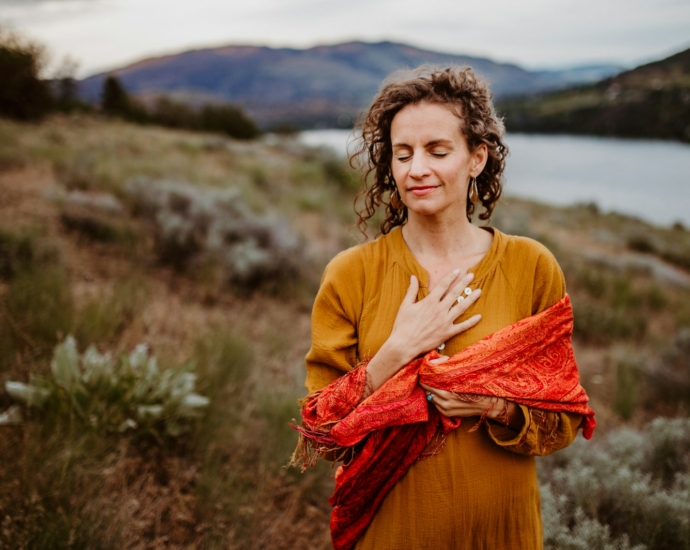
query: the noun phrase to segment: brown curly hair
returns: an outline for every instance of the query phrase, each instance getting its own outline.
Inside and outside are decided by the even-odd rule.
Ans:
[[[385,217],[380,226],[380,232],[385,235],[392,229],[405,223],[408,215],[407,208],[393,192],[397,188],[391,171],[392,149],[390,133],[393,119],[398,112],[408,105],[424,102],[449,106],[461,122],[461,130],[471,152],[483,143],[488,148],[488,160],[482,173],[476,178],[480,201],[485,210],[478,217],[483,220],[488,220],[501,194],[502,186],[501,181],[508,149],[502,141],[505,131],[504,123],[496,114],[492,101],[492,94],[485,82],[479,79],[469,67],[452,66],[445,68],[422,66],[410,71],[395,72],[386,79],[381,90],[366,113],[360,119],[358,126],[361,130],[361,139],[356,151],[350,157],[350,164],[363,170],[364,189],[358,195],[355,208],[358,228],[365,234],[367,221],[375,215],[380,205],[385,205]],[[470,221],[476,207],[469,199],[467,205],[467,216]],[[373,173],[373,184],[367,184]]]

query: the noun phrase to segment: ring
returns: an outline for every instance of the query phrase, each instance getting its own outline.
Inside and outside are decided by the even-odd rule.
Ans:
[[[427,401],[432,402],[434,398],[434,394],[430,392],[428,393],[427,394]]]
[[[472,293],[472,289],[470,287],[466,287],[464,290],[464,294],[467,296],[468,296]]]
[[[457,302],[460,303],[465,300],[465,297],[462,295],[461,295],[457,298]]]

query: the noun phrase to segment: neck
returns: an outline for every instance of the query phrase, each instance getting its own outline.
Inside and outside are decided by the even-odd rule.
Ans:
[[[402,228],[405,241],[413,254],[442,260],[469,255],[476,252],[481,246],[481,238],[485,232],[469,222],[464,215],[453,219],[439,219],[433,216],[418,216],[411,213],[407,223]]]

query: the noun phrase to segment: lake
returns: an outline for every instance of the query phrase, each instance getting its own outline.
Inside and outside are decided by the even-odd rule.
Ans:
[[[679,221],[690,228],[690,145],[664,141],[638,140],[571,136],[508,134],[505,141],[510,150],[506,170],[505,193],[553,204],[566,205],[594,201],[603,211],[614,211],[639,217],[659,225],[667,226]],[[352,132],[345,130],[316,130],[301,132],[299,140],[308,145],[328,147],[345,156],[348,142],[353,140]]]

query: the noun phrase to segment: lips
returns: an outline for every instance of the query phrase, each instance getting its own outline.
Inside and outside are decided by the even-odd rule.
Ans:
[[[416,196],[422,196],[426,195],[430,193],[438,187],[435,186],[418,186],[407,189],[409,190],[407,191]]]

